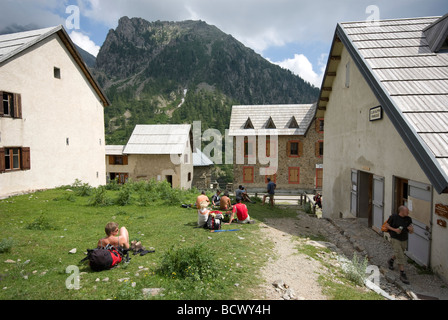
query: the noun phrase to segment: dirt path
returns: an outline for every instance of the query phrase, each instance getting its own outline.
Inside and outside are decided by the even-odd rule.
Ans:
[[[262,270],[262,275],[266,281],[260,288],[258,295],[261,299],[273,300],[284,299],[288,300],[292,299],[303,300],[325,300],[328,298],[323,295],[317,281],[319,273],[322,269],[320,262],[309,259],[306,255],[297,253],[297,243],[291,234],[273,226],[261,224],[261,233],[275,244],[274,251],[267,264]],[[276,219],[277,224],[282,222]],[[290,219],[286,219],[291,223]]]
[[[274,244],[273,251],[266,266],[260,271],[265,283],[256,289],[255,296],[260,299],[273,300],[287,299],[308,300],[327,300],[328,298],[322,293],[322,289],[318,282],[319,275],[329,271],[320,262],[311,258],[307,254],[299,253],[298,246],[306,237],[315,236],[321,236],[326,239],[325,245],[339,256],[344,256],[351,260],[355,251],[359,256],[368,258],[369,264],[376,266],[381,270],[380,278],[381,289],[393,298],[399,300],[422,299],[433,299],[448,300],[448,286],[434,274],[421,274],[413,264],[407,264],[406,269],[411,281],[411,286],[403,285],[397,276],[397,272],[388,270],[385,263],[392,253],[392,249],[388,241],[369,228],[363,226],[355,219],[343,219],[331,221],[325,219],[321,219],[302,213],[299,209],[297,218],[283,218],[269,219],[260,224],[260,233]]]

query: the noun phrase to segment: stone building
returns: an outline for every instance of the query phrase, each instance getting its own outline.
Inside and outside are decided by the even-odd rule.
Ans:
[[[269,177],[277,184],[277,192],[286,193],[314,192],[322,188],[323,160],[323,119],[315,119],[316,107],[315,103],[298,105],[267,105],[233,106],[228,136],[233,139],[234,163],[234,186],[243,185],[251,192],[262,192],[266,191],[267,178]]]
[[[192,136],[191,125],[137,125],[134,130],[128,142],[125,146],[106,146],[106,168],[109,179],[117,179],[121,183],[125,183],[129,178],[135,181],[142,180],[149,180],[153,179],[159,181],[165,180],[169,182],[173,188],[190,189],[192,185],[193,176],[192,141]]]

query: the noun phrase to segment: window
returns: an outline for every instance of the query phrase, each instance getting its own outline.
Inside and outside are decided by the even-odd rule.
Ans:
[[[188,174],[188,182],[192,180],[192,174],[190,171]]]
[[[246,138],[245,137],[244,146],[244,156],[247,157],[254,157],[255,155],[254,149],[254,145],[252,141],[250,141]]]
[[[61,72],[60,68],[54,67],[54,78],[59,79],[61,79]]]
[[[112,165],[127,165],[128,163],[128,156],[110,155],[109,156],[109,164]]]
[[[289,141],[287,145],[287,153],[288,157],[301,157],[303,153],[303,145],[301,141],[297,140],[291,140],[293,141]]]
[[[243,183],[253,183],[254,181],[254,167],[243,167]]]
[[[3,172],[21,170],[30,170],[30,148],[14,147],[8,147],[6,148],[0,148],[0,173]]]
[[[321,133],[325,132],[324,131],[324,118],[317,118],[316,121],[316,132]]]
[[[291,184],[299,184],[300,182],[300,168],[298,167],[290,167],[288,171],[289,171],[288,178],[288,183]]]
[[[0,109],[0,117],[22,118],[21,117],[21,95],[7,92],[0,91],[0,96],[2,99],[2,106]]]
[[[346,75],[345,84],[345,88],[349,88],[350,86],[350,60],[346,65]]]
[[[272,182],[276,183],[277,174],[272,174],[274,175],[266,175],[265,178],[265,183],[268,183],[267,178],[270,178]]]
[[[320,141],[316,142],[316,148],[315,153],[316,151],[316,157],[323,157],[324,149],[323,151],[324,147],[324,143],[321,139]]]

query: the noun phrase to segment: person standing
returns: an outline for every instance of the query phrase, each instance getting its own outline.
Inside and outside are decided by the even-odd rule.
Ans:
[[[266,198],[269,197],[269,201],[272,208],[274,205],[274,197],[276,185],[274,182],[272,182],[270,178],[267,178],[268,183],[267,186],[267,192],[263,197],[262,205],[264,205]]]
[[[400,279],[404,284],[409,284],[409,281],[404,270],[404,266],[406,261],[404,251],[407,250],[408,239],[408,235],[413,233],[414,231],[412,223],[412,219],[409,215],[409,209],[405,206],[400,206],[397,214],[391,215],[387,221],[386,226],[390,235],[391,239],[391,243],[394,250],[394,255],[388,262],[389,269],[394,270],[394,263],[396,259],[399,267],[400,275]]]

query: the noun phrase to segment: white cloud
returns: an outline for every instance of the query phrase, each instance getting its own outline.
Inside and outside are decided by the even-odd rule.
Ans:
[[[321,55],[318,64],[319,69],[319,73],[315,72],[312,64],[306,56],[302,54],[295,54],[293,58],[286,59],[280,62],[273,62],[273,63],[291,71],[293,73],[299,76],[306,81],[319,88],[320,88],[323,79],[323,75],[325,71],[325,54]]]
[[[96,45],[88,36],[80,32],[76,31],[72,31],[70,34],[70,37],[74,43],[83,49],[91,54],[96,57],[97,56],[100,49],[100,46]]]

